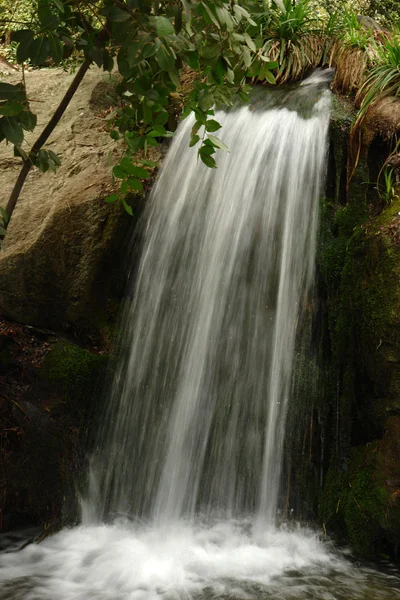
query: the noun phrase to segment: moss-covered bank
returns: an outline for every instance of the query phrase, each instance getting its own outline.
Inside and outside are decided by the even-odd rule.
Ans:
[[[94,353],[68,340],[41,331],[0,320],[0,330],[6,333],[0,338],[8,342],[0,356],[0,531],[29,524],[40,524],[46,529],[75,521],[78,515],[77,484],[82,472],[86,472],[85,446],[88,427],[96,411],[110,357],[104,353]]]
[[[379,142],[361,157],[357,168],[349,183],[348,139],[350,119],[339,114],[333,121],[331,129],[331,152],[328,197],[322,201],[318,263],[324,316],[328,333],[324,351],[325,359],[331,366],[326,378],[329,402],[329,419],[323,424],[329,441],[329,465],[319,497],[319,516],[322,526],[349,542],[358,553],[368,554],[383,552],[396,554],[400,531],[400,517],[398,501],[400,494],[400,452],[396,454],[393,448],[400,443],[394,432],[399,430],[400,403],[400,202],[396,200],[385,206],[373,183],[385,157]]]

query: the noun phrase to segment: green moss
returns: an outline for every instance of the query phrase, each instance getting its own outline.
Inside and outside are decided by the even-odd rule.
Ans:
[[[342,126],[342,127],[346,126],[349,128],[355,121],[357,114],[353,103],[342,96],[337,95],[333,95],[331,105],[331,122]]]
[[[319,513],[321,521],[329,531],[337,533],[359,553],[369,554],[383,542],[390,544],[397,539],[400,525],[400,509],[390,497],[383,466],[379,441],[369,442],[383,436],[388,416],[399,414],[400,383],[400,314],[397,309],[400,304],[400,246],[398,241],[400,201],[394,202],[377,216],[381,202],[377,194],[373,199],[366,160],[361,157],[356,171],[349,185],[343,185],[348,178],[342,174],[341,149],[337,147],[345,131],[336,131],[333,141],[335,168],[340,167],[341,175],[336,172],[336,189],[332,191],[332,199],[322,200],[318,255],[329,333],[329,342],[326,346],[326,358],[332,370],[330,393],[330,416],[335,425],[330,453],[331,463],[319,501]]]
[[[341,471],[333,465],[329,469],[319,508],[319,517],[326,528],[348,538],[354,550],[363,555],[371,554],[376,548],[382,531],[387,527],[386,514],[390,499],[383,482],[377,477],[379,457],[376,452],[377,448],[377,442],[366,446],[353,448],[349,465],[347,472]]]
[[[87,405],[98,389],[99,383],[103,381],[108,362],[108,356],[94,354],[78,346],[62,341],[55,344],[46,357],[43,368],[45,376],[64,400],[73,403],[79,403],[83,402]]]
[[[387,334],[390,334],[391,324],[396,317],[399,295],[399,279],[398,272],[400,264],[400,251],[393,244],[391,239],[379,232],[371,232],[364,228],[356,231],[349,241],[342,279],[342,291],[344,298],[344,308],[355,312],[354,316],[357,320],[358,328],[361,333],[369,339],[373,338],[378,341]]]

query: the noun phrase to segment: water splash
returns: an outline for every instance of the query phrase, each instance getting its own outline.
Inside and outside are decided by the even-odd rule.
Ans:
[[[182,520],[172,530],[159,525],[122,522],[109,526],[103,525],[66,530],[38,545],[30,545],[21,552],[0,555],[0,600],[186,600],[190,599],[251,600],[400,600],[399,577],[387,575],[365,568],[354,568],[344,557],[334,553],[330,545],[321,543],[315,533],[303,529],[255,531],[250,521],[231,520],[210,522],[208,518],[189,523]]]

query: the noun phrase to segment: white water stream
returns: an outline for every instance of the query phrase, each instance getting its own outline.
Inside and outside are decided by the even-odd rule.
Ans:
[[[309,530],[276,525],[285,423],[291,380],[296,327],[313,280],[318,208],[325,173],[330,97],[321,75],[315,76],[293,90],[258,93],[250,106],[216,114],[223,127],[220,134],[231,153],[218,153],[218,169],[211,171],[197,161],[196,149],[187,147],[192,123],[189,119],[179,127],[146,211],[142,253],[138,270],[134,272],[122,323],[121,357],[92,462],[89,493],[83,501],[83,525],[21,550],[0,555],[0,599],[49,600],[172,600],[195,598],[255,598],[321,600],[377,600],[400,598],[397,578],[366,569],[357,569]]]

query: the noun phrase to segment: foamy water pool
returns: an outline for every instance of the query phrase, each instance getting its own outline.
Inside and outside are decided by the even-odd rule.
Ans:
[[[181,523],[166,527],[143,524],[124,523],[76,528],[63,531],[39,544],[32,544],[18,552],[3,552],[0,556],[0,598],[10,600],[164,600],[214,599],[335,600],[400,600],[400,579],[395,573],[391,575],[353,564],[346,556],[335,551],[331,544],[321,541],[316,533],[303,529],[290,529],[255,530],[245,521],[222,521],[207,526],[199,522],[196,526]]]

